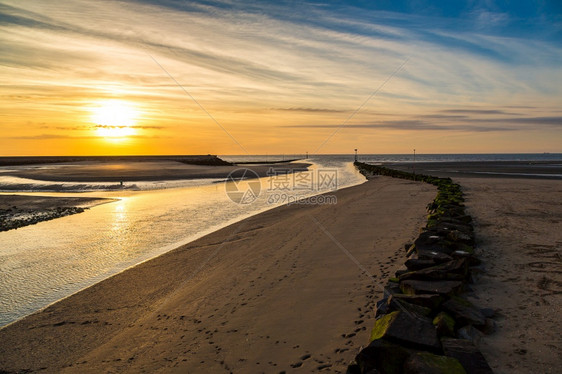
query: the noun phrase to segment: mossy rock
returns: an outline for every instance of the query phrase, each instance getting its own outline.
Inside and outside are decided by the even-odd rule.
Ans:
[[[399,276],[400,281],[409,280],[463,280],[466,278],[468,271],[468,261],[464,258],[457,258],[457,259],[422,269],[404,273]]]
[[[404,366],[404,374],[467,374],[463,367],[457,359],[450,357],[437,355],[426,352],[417,352],[419,353],[412,354],[406,362]]]
[[[412,349],[425,350],[433,352],[437,352],[441,351],[441,345],[434,326],[432,324],[430,319],[413,313],[405,312],[401,310],[390,313],[376,320],[371,333],[370,341],[384,338],[386,340]]]
[[[360,370],[360,373],[371,373],[373,369],[377,372],[388,374],[398,374],[402,373],[404,363],[412,353],[413,351],[394,343],[382,339],[378,339],[373,341],[365,348],[359,352],[355,359]]]
[[[484,326],[486,323],[486,317],[481,313],[480,309],[476,307],[467,300],[460,297],[452,296],[451,298],[442,304],[443,309],[450,313],[455,319],[457,321],[462,325],[464,324],[478,326]]]
[[[396,310],[400,310],[422,316],[429,317],[432,313],[432,309],[422,306],[414,304],[407,302],[403,299],[398,298],[390,297],[389,302],[392,308]]]
[[[371,332],[370,339],[371,342],[375,340],[380,339],[384,336],[391,323],[398,317],[399,312],[395,311],[382,317],[375,321],[374,327]]]
[[[437,294],[430,294],[412,295],[400,294],[396,294],[391,297],[396,300],[404,301],[408,303],[417,305],[433,310],[437,310],[440,306],[444,299],[443,297]]]
[[[428,219],[426,226],[428,228],[432,228],[437,226],[439,222],[437,219]]]
[[[410,280],[400,281],[400,288],[403,293],[408,295],[431,294],[437,294],[449,296],[455,295],[461,292],[463,288],[463,282],[459,281],[449,281],[445,280],[441,281],[430,281]]]
[[[433,324],[437,329],[438,335],[442,337],[444,336],[455,337],[455,321],[450,315],[445,312],[440,312],[433,320]]]
[[[468,373],[489,374],[493,374],[493,371],[488,364],[485,358],[475,345],[468,340],[464,339],[442,338],[442,343],[443,349],[446,356],[452,357],[458,360]]]

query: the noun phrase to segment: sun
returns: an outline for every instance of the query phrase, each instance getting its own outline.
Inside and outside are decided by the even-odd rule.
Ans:
[[[92,109],[92,121],[95,125],[97,135],[110,140],[120,140],[136,134],[135,124],[138,117],[138,112],[132,104],[128,102],[119,100],[110,100],[99,103],[96,107]]]

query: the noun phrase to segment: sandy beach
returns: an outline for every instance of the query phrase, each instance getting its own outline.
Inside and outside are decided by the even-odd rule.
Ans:
[[[429,185],[384,177],[377,177],[364,184],[335,192],[338,205],[302,205],[284,206],[249,218],[117,275],[0,330],[0,369],[16,372],[23,370],[41,370],[47,372],[261,372],[345,372],[347,365],[367,342],[374,319],[374,302],[382,296],[381,286],[405,260],[403,245],[413,239],[425,222],[425,205],[435,197],[435,189]],[[496,309],[496,333],[481,337],[479,346],[495,373],[556,373],[562,362],[562,344],[558,319],[562,302],[561,250],[562,242],[559,226],[562,219],[562,190],[557,180],[456,177],[465,192],[467,210],[474,218],[479,256],[484,262],[484,271],[468,296],[475,305]]]
[[[558,373],[562,364],[562,330],[560,326],[560,315],[562,310],[562,185],[559,180],[545,180],[490,178],[456,178],[465,191],[467,209],[474,219],[479,256],[483,260],[486,271],[473,287],[474,293],[472,300],[476,305],[498,309],[497,330],[494,334],[481,338],[480,348],[495,373]]]
[[[76,162],[44,164],[29,166],[20,166],[5,170],[0,170],[0,176],[9,176],[43,181],[58,182],[123,182],[146,181],[177,180],[200,179],[205,178],[224,179],[230,176],[234,178],[246,176],[245,169],[250,169],[260,177],[266,177],[271,168],[288,171],[297,170],[306,170],[310,163],[299,162],[287,163],[274,163],[270,164],[264,163],[253,165],[218,165],[214,166],[191,164],[170,160],[149,159],[145,161],[115,160],[103,161],[82,161]]]
[[[0,330],[0,368],[10,371],[31,370],[82,372],[254,372],[311,371],[344,372],[361,345],[366,345],[374,316],[374,301],[380,298],[385,281],[403,261],[404,245],[415,237],[425,221],[425,206],[435,197],[435,189],[428,185],[381,177],[361,185],[334,192],[339,202],[335,205],[296,205],[280,207],[232,225],[183,247],[137,266],[63,300],[42,311]]]

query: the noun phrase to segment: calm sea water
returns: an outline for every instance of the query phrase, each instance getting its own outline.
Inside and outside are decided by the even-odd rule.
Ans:
[[[106,191],[104,184],[73,185],[74,190],[93,192],[71,193],[36,193],[40,195],[112,197],[119,201],[94,207],[83,213],[0,233],[0,326],[8,324],[67,296],[134,265],[170,250],[239,220],[282,204],[291,199],[312,195],[359,184],[366,180],[352,167],[354,155],[320,155],[307,158],[313,165],[310,170],[287,178],[283,176],[259,179],[259,192],[248,188],[249,184],[217,183],[208,180],[138,183],[139,191]],[[562,154],[516,155],[416,155],[417,161],[525,161],[562,160]],[[226,160],[244,162],[303,158],[303,155],[259,155],[255,156],[220,156]],[[413,162],[413,155],[360,155],[358,160],[366,162]],[[255,194],[244,204],[234,202],[230,193],[233,189],[250,190]],[[26,180],[27,184],[44,186],[45,182]]]

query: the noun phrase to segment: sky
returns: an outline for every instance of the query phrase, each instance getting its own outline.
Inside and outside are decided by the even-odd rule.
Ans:
[[[523,153],[562,152],[562,4],[557,0],[516,1],[512,0],[430,1],[421,0],[341,1],[234,1],[226,0],[192,1],[158,0],[121,1],[49,0],[0,0],[0,156],[52,155],[183,154],[287,154],[352,153],[355,148],[361,153],[468,153]]]

